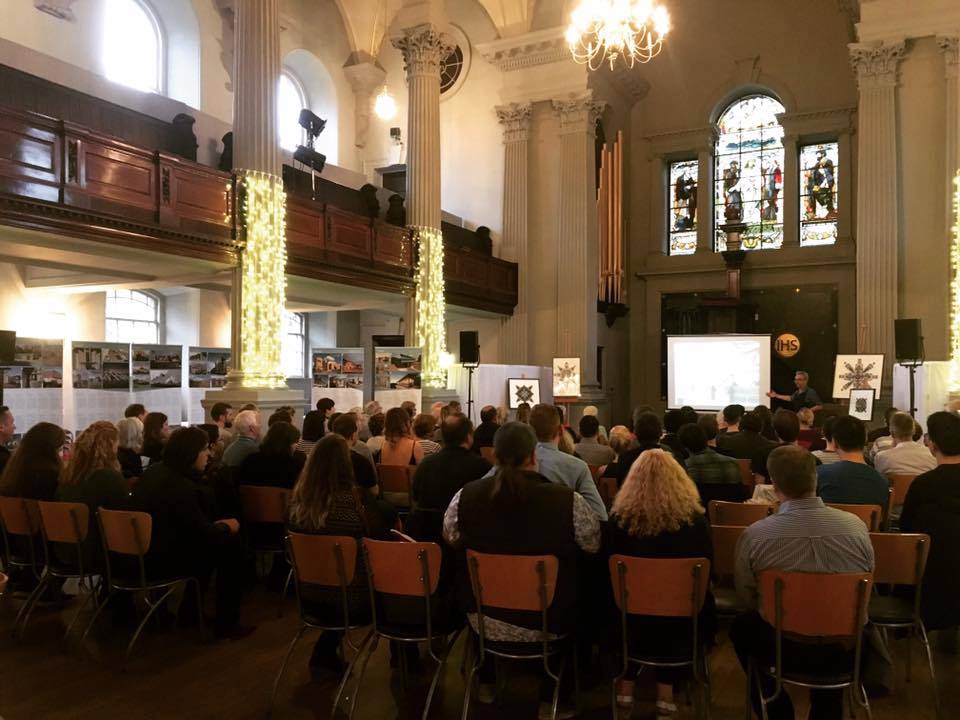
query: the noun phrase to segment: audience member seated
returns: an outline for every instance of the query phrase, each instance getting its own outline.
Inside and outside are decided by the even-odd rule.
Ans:
[[[297,452],[296,447],[300,437],[300,431],[288,422],[278,421],[269,428],[260,445],[259,449],[247,455],[241,463],[237,475],[238,484],[292,488],[304,466],[306,458],[303,453]]]
[[[356,416],[351,413],[345,413],[338,416],[331,427],[331,432],[335,433],[344,439],[351,451],[350,456],[354,479],[358,486],[373,495],[377,495],[379,491],[375,466],[368,460],[366,456],[357,451],[357,447],[364,444],[358,442],[358,428]]]
[[[767,459],[774,448],[778,446],[791,445],[798,445],[798,440],[800,428],[799,419],[794,411],[781,408],[773,415],[773,425],[776,435],[779,439],[779,444],[769,444],[758,451],[752,459],[752,469],[755,475],[761,475],[769,481],[767,465]]]
[[[54,500],[62,467],[61,453],[66,443],[66,434],[59,426],[46,422],[38,422],[24,434],[6,465],[0,480],[0,496],[29,498],[39,500]]]
[[[833,427],[834,440],[840,460],[829,465],[822,465],[817,469],[818,481],[818,494],[826,503],[861,504],[871,504],[886,508],[889,497],[889,481],[867,464],[864,457],[864,448],[866,441],[866,430],[862,421],[852,416],[839,417]]]
[[[373,416],[382,412],[382,407],[378,401],[373,400],[364,405],[362,415],[358,418],[359,426],[359,438],[362,443],[366,443],[370,439],[372,435],[369,428],[369,421]]]
[[[145,406],[140,403],[135,403],[127,406],[124,412],[124,418],[135,418],[142,424],[144,423],[147,413]]]
[[[698,424],[688,424],[681,427],[679,437],[689,455],[685,463],[687,472],[700,492],[700,497],[705,504],[712,500],[741,501],[746,498],[746,489],[743,482],[739,465],[736,459],[718,453],[707,445],[707,436]]]
[[[741,420],[745,413],[745,409],[743,405],[737,404],[732,404],[723,408],[718,415],[718,423],[720,431],[720,438],[718,438],[718,445],[723,436],[735,436],[740,430],[739,425]]]
[[[800,423],[800,432],[798,436],[798,445],[810,451],[824,450],[826,446],[821,432],[814,427],[815,415],[812,409],[804,407],[797,411],[798,419]]]
[[[368,428],[370,433],[370,437],[365,443],[375,458],[381,451],[384,440],[385,415],[382,411],[371,416],[368,422]]]
[[[16,432],[15,418],[9,407],[5,406],[0,406],[0,474],[2,474],[3,470],[11,456],[11,452],[7,446],[11,441]]]
[[[682,454],[678,455],[666,446],[659,443],[662,435],[662,427],[658,416],[651,412],[643,412],[636,416],[634,431],[636,446],[622,453],[619,457],[617,463],[617,485],[621,487],[632,465],[645,450],[658,448],[670,451],[682,466],[685,461]]]
[[[316,404],[316,410],[320,413],[323,420],[321,437],[329,430],[329,426],[327,422],[334,413],[335,411],[335,404],[333,400],[329,398],[320,398]]]
[[[467,484],[454,496],[444,516],[444,536],[449,544],[483,553],[529,555],[553,554],[559,561],[559,571],[553,601],[548,611],[548,627],[554,633],[573,633],[577,623],[577,552],[596,553],[600,547],[600,524],[597,516],[582,496],[560,483],[552,482],[536,471],[540,444],[530,427],[517,421],[501,426],[495,438],[496,473]],[[541,642],[539,613],[496,613],[495,609],[486,608],[484,629],[489,640]],[[555,428],[554,438],[559,435],[559,418],[551,406],[537,405],[532,412],[536,423]],[[569,717],[573,686],[573,673],[565,673],[561,696],[564,707],[563,717]],[[493,664],[487,661],[479,670],[480,682],[490,696],[495,678]],[[476,632],[477,624],[468,577],[461,574],[461,596],[471,598],[468,619]],[[541,711],[553,696],[553,681],[545,678],[541,686]]]
[[[417,404],[412,401],[405,401],[401,403],[400,408],[406,412],[411,422],[418,412]],[[439,417],[439,409],[435,416],[435,417]],[[434,405],[438,405],[435,402]],[[439,404],[442,406],[442,403]]]
[[[863,522],[850,513],[828,507],[816,496],[817,480],[815,461],[809,452],[797,446],[786,445],[771,451],[768,461],[770,477],[781,504],[778,512],[745,528],[737,547],[735,578],[738,593],[749,612],[736,618],[730,629],[730,636],[741,665],[746,672],[750,658],[764,666],[773,665],[775,631],[758,614],[758,576],[763,570],[776,569],[791,572],[824,573],[857,573],[873,571],[874,555],[868,532]],[[788,670],[822,673],[833,668],[849,668],[852,663],[852,649],[836,645],[799,642],[784,638],[783,657]],[[841,720],[843,712],[843,690],[812,690],[810,717],[819,720]],[[784,691],[767,707],[770,720],[788,720],[795,716],[788,692]],[[760,684],[766,697],[775,693],[775,682],[764,674]],[[761,712],[759,698],[756,691],[751,699],[758,718]]]
[[[915,476],[932,470],[937,466],[937,462],[929,449],[921,442],[914,439],[916,422],[909,414],[897,412],[892,416],[889,425],[893,446],[878,453],[874,458],[874,466],[877,471],[888,478],[892,475],[908,475]]]
[[[434,440],[435,432],[438,428],[438,422],[432,415],[426,414],[418,414],[413,421],[413,432],[422,451],[423,456],[426,457],[439,451],[440,447],[439,443]],[[449,414],[444,407],[441,413],[445,419]]]
[[[883,437],[889,437],[891,433],[890,425],[892,417],[899,411],[896,407],[889,407],[884,414],[884,423],[881,427],[871,430],[868,435],[868,443],[874,443],[879,439]]]
[[[229,403],[221,402],[217,402],[211,408],[210,414],[211,418],[218,428],[221,441],[226,446],[232,438],[232,434],[231,430],[234,419],[233,407]]]
[[[960,555],[960,418],[948,412],[936,412],[927,419],[927,427],[929,447],[937,463],[937,467],[917,477],[908,490],[900,518],[900,531],[926,533],[932,538],[921,596],[921,614],[928,630],[956,629],[960,624],[960,573],[957,568]]]
[[[143,447],[141,451],[142,456],[147,457],[150,463],[159,462],[162,457],[164,447],[170,434],[167,415],[161,412],[150,412],[145,417],[143,424]]]
[[[423,448],[412,435],[410,414],[401,408],[392,408],[385,415],[384,441],[381,447],[379,463],[386,465],[416,465],[424,458]]]
[[[414,474],[412,488],[412,509],[405,526],[405,532],[419,540],[437,542],[441,540],[443,514],[455,494],[466,484],[483,477],[492,469],[490,463],[482,457],[471,452],[475,437],[471,421],[461,413],[455,413],[448,416],[441,426],[443,446],[440,451],[424,459]]]
[[[648,558],[713,558],[710,528],[696,487],[670,453],[654,449],[642,454],[633,465],[616,497],[612,508],[608,549],[609,553]],[[634,652],[665,659],[688,657],[692,641],[692,623],[683,618],[663,618],[642,616],[629,619],[630,645]],[[657,715],[667,715],[677,712],[673,699],[673,688],[683,676],[680,671],[664,668],[654,669],[657,682]],[[701,637],[710,642],[716,630],[716,614],[712,596],[709,592],[699,619]],[[618,705],[632,702],[632,681],[618,688]],[[697,425],[687,424],[680,429],[681,440],[693,432],[703,436]],[[616,628],[619,638],[619,623],[613,622],[610,627]],[[618,613],[611,607],[610,618]]]
[[[591,415],[585,415],[580,419],[579,428],[581,438],[580,442],[576,444],[574,448],[576,455],[589,465],[596,466],[603,466],[616,461],[616,452],[607,445],[603,445],[598,442],[598,436],[600,424],[597,418]]]
[[[822,429],[824,438],[825,448],[820,450],[816,450],[812,453],[821,464],[826,465],[841,461],[839,456],[834,438],[834,427],[837,420],[837,416],[830,416],[824,421]]]
[[[598,422],[598,428],[597,437],[599,442],[604,445],[608,444],[609,440],[606,428]],[[583,417],[590,416],[598,418],[599,409],[594,405],[588,405],[583,408],[582,415]]]
[[[500,425],[497,421],[498,412],[497,408],[491,405],[487,405],[482,408],[480,412],[480,417],[481,421],[474,433],[474,439],[473,448],[477,453],[481,447],[493,447],[494,443],[494,436]]]
[[[559,416],[553,406],[539,403],[532,410],[530,423],[538,440],[537,447],[538,472],[552,482],[565,486],[579,493],[597,516],[602,520],[607,520],[607,511],[588,467],[584,461],[560,451],[559,446],[563,432]]]
[[[526,424],[529,424],[530,416],[532,409],[529,403],[524,402],[518,405],[515,412],[516,421]]]
[[[764,405],[758,405],[752,410],[761,418],[761,427],[760,434],[766,439],[775,443],[780,442],[773,424],[773,413],[770,408]]]
[[[143,424],[135,418],[124,418],[117,423],[116,427],[118,434],[118,448],[117,455],[122,475],[128,480],[140,477],[143,471],[141,456],[143,441]]]
[[[222,460],[222,466],[229,468],[239,468],[246,458],[258,450],[261,433],[259,413],[255,411],[244,410],[237,414],[233,424],[234,440],[225,451]]]
[[[776,444],[766,439],[761,433],[763,425],[761,416],[755,412],[751,411],[743,414],[738,423],[736,432],[729,431],[718,436],[717,443],[717,451],[732,458],[752,460],[762,451],[776,446]]]
[[[175,429],[164,447],[162,461],[149,466],[133,489],[131,503],[133,508],[150,514],[153,520],[151,546],[146,558],[148,577],[187,575],[196,576],[204,586],[212,575],[216,575],[216,609],[215,632],[218,637],[235,639],[248,635],[252,628],[239,625],[239,612],[242,590],[243,550],[239,538],[239,522],[232,518],[213,521],[202,510],[197,489],[198,481],[207,464],[209,452],[208,434],[195,427]],[[180,616],[188,618],[196,613],[181,607]],[[197,598],[189,595],[183,600],[196,602]]]
[[[84,503],[89,509],[88,532],[83,551],[84,570],[102,569],[103,558],[99,537],[99,530],[96,513],[101,506],[110,509],[126,509],[129,503],[128,483],[121,472],[118,458],[119,434],[116,426],[107,421],[99,421],[92,424],[79,435],[73,446],[72,456],[63,469],[56,492],[57,501]],[[75,562],[75,553],[70,553],[70,557],[63,559],[68,562]],[[127,418],[125,420],[137,425],[138,421]]]
[[[706,414],[699,417],[696,423],[704,433],[707,442],[707,446],[715,450],[717,446],[717,438],[719,434],[719,423],[715,415]]]
[[[302,428],[301,437],[297,444],[297,451],[308,457],[317,443],[324,433],[323,427],[324,419],[321,413],[316,410],[311,410],[305,414],[303,421]]]
[[[559,405],[555,405],[554,408],[557,414],[562,428],[569,442],[567,443],[561,442],[561,445],[566,445],[568,449],[564,451],[572,455],[572,447],[576,445],[580,440],[580,437],[566,421],[565,411],[563,407]]]
[[[617,459],[607,465],[602,474],[603,477],[618,477],[620,458],[634,446],[634,439],[630,430],[625,425],[618,425],[611,428],[609,435],[609,446],[614,452]]]
[[[283,422],[293,425],[294,413],[282,408],[272,413],[269,417],[267,423],[268,430],[274,423]]]

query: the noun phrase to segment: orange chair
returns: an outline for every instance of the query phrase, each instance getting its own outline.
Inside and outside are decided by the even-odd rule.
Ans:
[[[100,508],[97,513],[105,561],[105,569],[108,594],[104,602],[100,604],[83,633],[85,639],[102,611],[117,593],[122,592],[142,595],[149,610],[136,629],[126,648],[126,657],[128,658],[146,623],[174,592],[180,589],[185,590],[192,583],[197,594],[198,621],[202,624],[202,613],[201,588],[198,580],[191,576],[166,577],[161,579],[149,579],[145,568],[145,557],[150,548],[152,535],[152,518],[148,513],[114,510]],[[115,572],[113,562],[114,555],[127,560],[135,559],[137,572],[133,577],[126,575],[118,576]],[[163,591],[158,599],[151,600],[151,592]]]
[[[375,639],[369,653],[375,653],[378,639],[382,638],[399,643],[425,643],[431,657],[437,664],[426,699],[422,719],[427,720],[435,690],[452,647],[459,635],[460,627],[446,626],[436,627],[431,602],[438,585],[442,559],[441,549],[438,544],[429,542],[398,542],[378,541],[364,538],[363,546],[368,574]],[[424,621],[422,625],[393,626],[384,622],[377,612],[379,595],[403,596],[423,599]],[[438,657],[433,647],[437,639],[445,641],[443,651]],[[401,667],[406,687],[406,656],[401,654]],[[357,684],[361,686],[366,666],[364,662]]]
[[[285,488],[268,486],[240,485],[239,490],[242,517],[250,528],[253,540],[251,546],[253,553],[270,556],[285,556],[286,550],[284,539],[284,526],[286,522],[291,491]],[[292,579],[292,568],[287,577],[281,597],[280,613],[282,614],[282,604]],[[279,539],[274,542],[264,538],[271,527],[276,528]]]
[[[406,465],[391,465],[377,464],[377,473],[380,486],[381,496],[396,507],[408,510],[411,506],[412,488],[412,479],[416,466]]]
[[[480,447],[480,453],[482,457],[488,461],[491,465],[495,465],[496,461],[494,449],[492,446]]]
[[[919,637],[926,653],[934,695],[936,710],[939,717],[939,697],[937,692],[934,662],[924,624],[920,614],[921,588],[930,547],[930,536],[922,534],[870,533],[875,558],[874,583],[913,587],[913,602],[898,595],[872,595],[869,607],[869,616],[872,623],[879,628],[909,629],[912,635]],[[911,676],[911,654],[908,645],[906,663],[906,671],[908,682]]]
[[[46,561],[40,581],[32,596],[34,605],[53,578],[78,580],[80,589],[88,593],[67,628],[64,637],[68,637],[74,625],[79,618],[90,599],[99,607],[97,598],[102,578],[94,582],[94,568],[84,564],[84,547],[89,531],[89,508],[83,503],[38,501],[37,505],[41,519],[41,525]],[[21,634],[25,631],[33,607],[27,611],[22,623]],[[50,545],[57,546],[52,552]]]
[[[288,532],[287,541],[293,566],[298,605],[302,624],[288,648],[274,682],[271,697],[271,709],[285,668],[298,642],[306,631],[311,628],[327,631],[338,631],[343,633],[343,642],[356,653],[345,670],[333,702],[331,717],[335,716],[341,697],[355,665],[372,638],[374,632],[369,630],[358,647],[350,638],[350,631],[366,626],[366,618],[355,618],[351,622],[348,588],[354,582],[358,552],[357,539],[348,536],[318,535]],[[304,604],[302,592],[306,588],[339,589],[342,606],[342,617],[335,619],[321,618],[311,612],[309,606]],[[359,680],[347,716],[352,719],[356,706],[359,692]]]
[[[774,513],[776,509],[773,505],[767,504],[730,502],[714,500],[708,506],[709,522],[714,525],[748,526]]]
[[[863,707],[871,718],[869,702],[860,678],[862,647],[862,631],[868,616],[868,604],[872,582],[871,573],[827,574],[804,573],[767,570],[759,574],[760,616],[775,629],[775,663],[773,668],[762,667],[752,660],[748,672],[747,698],[752,697],[752,682],[758,682],[762,672],[776,681],[775,693],[767,698],[760,693],[763,720],[767,719],[767,706],[784,692],[784,684],[816,689],[848,689],[855,702]],[[849,672],[819,677],[793,674],[783,668],[782,642],[785,635],[811,642],[852,643],[855,649],[853,665]],[[751,707],[748,699],[747,713]]]
[[[754,474],[752,470],[752,464],[750,459],[737,459],[742,481],[744,485],[751,488],[756,484]]]
[[[740,601],[734,586],[735,563],[737,546],[740,538],[746,528],[742,526],[735,526],[713,525],[711,529],[714,555],[712,568],[714,581],[713,592],[718,612],[723,615],[733,616],[742,612],[746,609]]]
[[[910,487],[915,479],[917,475],[899,475],[896,474],[887,476],[891,489],[890,502],[887,512],[887,516],[891,526],[897,528],[899,527],[899,521],[900,509],[903,505]]]
[[[0,497],[0,530],[2,530],[4,542],[4,568],[8,570],[12,568],[30,569],[38,583],[22,605],[14,621],[14,629],[28,615],[42,588],[42,571],[46,564],[45,559],[42,555],[41,522],[36,500],[16,497]]]
[[[869,532],[876,532],[880,530],[883,513],[882,507],[878,505],[852,504],[827,503],[828,506],[837,509],[856,515],[863,521]]]
[[[468,549],[467,560],[473,593],[476,603],[477,627],[472,630],[478,641],[478,652],[466,678],[462,720],[467,720],[474,676],[487,655],[497,658],[520,660],[541,660],[546,673],[555,683],[551,717],[556,720],[559,692],[565,664],[562,654],[571,636],[564,634],[551,634],[548,626],[547,613],[554,599],[559,568],[558,559],[553,555],[523,556],[479,553]],[[541,620],[539,631],[540,641],[527,643],[506,643],[487,640],[484,623],[485,608],[492,608],[539,613]],[[549,666],[549,658],[561,655],[560,671],[554,675]]]
[[[612,718],[617,719],[616,685],[628,675],[631,663],[640,667],[680,668],[689,667],[705,692],[697,707],[697,717],[706,715],[709,702],[709,675],[699,631],[699,614],[703,606],[710,577],[710,561],[705,558],[682,558],[676,559],[642,558],[615,554],[610,557],[609,565],[615,603],[620,611],[623,665],[619,676],[614,679],[611,686]],[[631,655],[629,645],[628,619],[630,615],[679,618],[690,618],[693,628],[693,641],[689,659],[666,661],[661,658]]]
[[[619,488],[615,477],[601,477],[597,482],[598,491],[607,509],[610,510],[612,506]]]

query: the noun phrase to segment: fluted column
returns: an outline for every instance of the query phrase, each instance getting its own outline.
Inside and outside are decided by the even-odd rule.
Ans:
[[[499,340],[500,361],[509,364],[526,364],[528,360],[528,319],[527,315],[528,225],[529,132],[532,109],[531,103],[513,104],[496,107],[497,116],[504,129],[505,154],[501,256],[505,259],[518,264],[517,304],[512,315],[502,321]]]
[[[416,274],[416,296],[415,335],[423,352],[423,383],[428,387],[445,387],[445,373],[442,367],[442,358],[445,353],[445,308],[443,277],[443,250],[441,230],[441,168],[439,107],[440,95],[440,64],[452,49],[447,39],[431,24],[423,24],[405,29],[391,41],[402,52],[407,76],[408,94],[407,194],[406,199],[407,221],[417,239],[418,255]]]
[[[238,202],[237,213],[243,247],[238,268],[235,273],[231,305],[234,330],[232,340],[233,367],[229,387],[272,388],[287,386],[281,367],[282,316],[285,297],[285,199],[280,172],[281,168],[276,129],[276,94],[281,65],[280,44],[279,0],[236,0],[233,152]]]
[[[862,353],[883,353],[886,357],[883,385],[889,385],[894,359],[894,323],[898,310],[898,215],[899,189],[898,185],[896,95],[898,63],[904,52],[904,43],[879,45],[851,44],[850,51],[852,64],[857,76],[859,93],[857,228],[857,350]]]
[[[597,388],[596,357],[597,335],[596,307],[598,296],[598,233],[596,209],[595,123],[604,105],[594,101],[590,91],[583,95],[552,101],[560,122],[560,191],[557,254],[557,351],[562,356],[579,357],[581,361],[581,385],[588,390]]]

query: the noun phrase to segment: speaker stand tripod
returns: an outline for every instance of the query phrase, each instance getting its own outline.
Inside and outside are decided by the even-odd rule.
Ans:
[[[473,406],[472,387],[474,371],[479,367],[479,362],[462,365],[468,370],[468,387],[467,410],[467,417],[472,421],[474,420],[473,415]]]

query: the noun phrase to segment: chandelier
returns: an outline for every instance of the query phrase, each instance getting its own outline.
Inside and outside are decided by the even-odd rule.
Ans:
[[[661,52],[664,37],[670,29],[669,15],[665,7],[652,0],[581,0],[571,16],[571,22],[566,32],[566,38],[574,59],[578,64],[587,64],[591,70],[596,70],[606,61],[612,71],[621,57],[627,68],[632,68],[637,62],[646,63]]]

